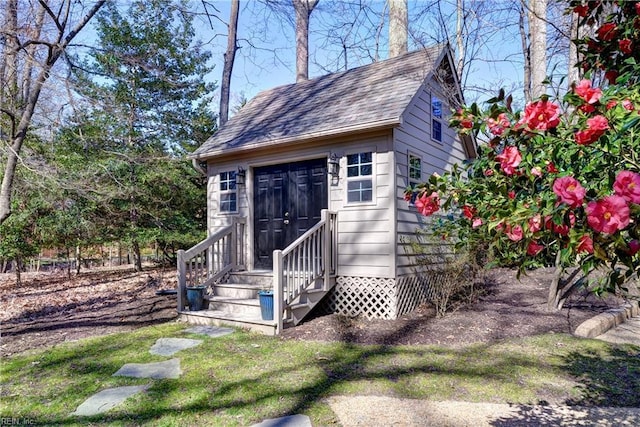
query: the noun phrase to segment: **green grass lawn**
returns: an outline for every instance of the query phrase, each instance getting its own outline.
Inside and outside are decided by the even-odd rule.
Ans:
[[[640,348],[632,346],[613,346],[602,341],[577,339],[566,335],[554,334],[458,349],[430,346],[364,346],[341,343],[294,342],[239,331],[220,338],[183,334],[184,324],[171,323],[144,328],[132,333],[124,333],[63,344],[53,348],[3,359],[0,374],[0,416],[31,421],[39,425],[129,425],[182,426],[192,425],[247,426],[267,418],[300,413],[310,416],[314,425],[337,424],[335,416],[323,401],[328,395],[371,394],[420,399],[522,403],[533,404],[542,402],[587,405],[640,407]],[[153,380],[111,376],[126,363],[142,363],[162,361],[169,358],[149,354],[148,349],[161,337],[195,337],[205,340],[201,346],[179,352],[183,374],[179,379]],[[84,418],[69,415],[87,398],[105,388],[151,383],[151,387],[105,414]]]

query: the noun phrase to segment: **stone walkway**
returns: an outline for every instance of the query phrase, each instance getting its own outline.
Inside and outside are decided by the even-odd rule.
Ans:
[[[97,415],[108,411],[123,403],[127,399],[139,393],[145,392],[153,383],[148,383],[144,385],[119,387],[104,389],[90,397],[79,406],[71,415],[84,417]],[[162,379],[179,379],[182,374],[179,358],[172,358],[165,361],[150,363],[128,363],[121,367],[113,376],[121,376],[137,378]],[[204,342],[198,339],[176,338],[160,338],[149,350],[150,354],[166,357],[170,357],[181,351],[196,347]],[[312,427],[310,417],[303,415],[294,415],[273,419],[267,419],[254,427]],[[206,335],[212,338],[217,338],[233,333],[234,329],[209,326],[196,326],[183,330],[186,333]]]
[[[433,402],[421,400],[401,399],[383,396],[332,396],[326,401],[343,427],[383,425],[404,426],[527,426],[550,425],[583,426],[631,426],[640,425],[640,408],[587,408],[560,406],[518,405],[458,402]],[[627,343],[640,346],[640,318],[637,309],[621,320],[619,313],[609,314],[594,319],[583,328],[585,335],[613,343]],[[91,416],[105,412],[123,403],[127,398],[146,391],[153,383],[148,383],[144,385],[121,387],[102,390],[86,400],[70,415],[81,416]],[[179,358],[172,358],[165,361],[145,364],[127,363],[113,375],[139,378],[160,379],[164,378],[179,379],[182,373]],[[201,345],[202,340],[181,338],[161,338],[148,350],[152,354],[170,358],[181,351]],[[312,427],[310,418],[303,414],[265,420],[250,427]],[[232,333],[234,329],[206,326],[196,326],[183,331],[187,333],[206,335],[215,338]]]

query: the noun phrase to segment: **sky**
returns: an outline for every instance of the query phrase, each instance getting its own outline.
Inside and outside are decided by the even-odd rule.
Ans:
[[[387,58],[386,35],[387,31],[386,19],[380,23],[380,17],[386,6],[386,0],[319,0],[318,5],[310,16],[310,78]],[[243,99],[251,99],[260,91],[295,82],[295,30],[293,20],[277,14],[265,5],[266,0],[240,0],[240,13],[238,33],[238,50],[233,70],[230,106],[237,107]],[[516,101],[521,98],[522,64],[521,44],[517,30],[517,11],[513,10],[514,1],[502,0],[465,0],[466,4],[474,7],[470,26],[483,36],[477,45],[476,59],[468,68],[465,97],[467,102],[487,99],[495,95],[501,87],[513,93]],[[454,42],[455,18],[453,12],[456,0],[408,0],[410,33],[409,51],[448,39]],[[219,86],[227,40],[226,23],[229,19],[230,0],[188,0],[189,6],[202,12],[205,5],[210,17],[201,14],[194,21],[199,39],[211,53],[214,69],[206,78]],[[88,45],[95,34],[90,29],[82,35]],[[288,0],[282,0],[290,17],[293,11]],[[436,1],[442,10],[439,21],[433,5]],[[500,26],[500,20],[512,22],[511,27]],[[481,86],[485,91],[482,95],[472,89]],[[118,0],[125,9],[128,0]],[[347,46],[348,55],[344,55],[343,45]]]
[[[258,0],[241,0],[238,35],[240,48],[236,56],[231,87],[231,106],[237,105],[242,97],[250,99],[260,91],[295,82],[295,37],[293,23],[276,16]],[[362,0],[366,13],[350,16],[352,9],[345,10],[345,1],[331,0],[320,0],[317,9],[312,12],[310,23],[310,78],[345,68],[344,57],[340,44],[341,40],[327,40],[328,29],[337,23],[336,16],[343,17],[342,27],[344,32],[349,31],[349,39],[345,42],[350,45],[347,68],[371,63],[376,54],[374,46],[375,34],[361,29],[365,26],[374,27],[380,22],[372,22],[373,12],[379,12],[385,8],[384,0]],[[475,61],[470,70],[468,85],[496,89],[517,86],[522,79],[522,68],[519,40],[514,38],[512,34],[503,34],[498,37],[494,33],[493,38],[494,48],[489,42],[478,54],[488,61]],[[209,22],[201,17],[196,23],[199,37],[208,43],[213,56],[215,68],[209,77],[213,81],[220,82],[223,54],[226,48],[226,28],[224,22],[229,19],[230,2],[226,0],[208,0],[209,10],[220,17]],[[409,8],[411,32],[409,50],[419,49],[422,44],[428,44],[441,40],[455,31],[455,22],[450,17],[447,24],[439,26],[425,10],[433,2],[425,0],[409,0]],[[385,43],[387,28],[385,23],[381,30],[381,43],[378,51],[379,59],[386,59],[387,55]],[[445,13],[451,12],[455,0],[440,0]],[[488,8],[513,2],[500,1],[481,2]],[[352,19],[360,20],[360,25],[345,29],[348,21]],[[489,30],[493,23],[480,21],[477,17],[477,24]],[[469,92],[467,101],[478,99],[479,95]]]

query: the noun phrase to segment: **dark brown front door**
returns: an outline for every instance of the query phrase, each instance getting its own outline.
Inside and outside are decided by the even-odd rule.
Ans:
[[[258,168],[254,168],[254,236],[255,258],[254,267],[259,268],[272,269],[273,251],[277,249],[284,249],[320,220],[321,210],[328,208],[327,162],[325,158],[306,161]]]

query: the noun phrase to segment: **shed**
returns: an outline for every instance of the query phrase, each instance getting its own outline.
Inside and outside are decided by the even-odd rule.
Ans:
[[[272,287],[274,294],[274,320],[265,322],[254,309],[255,325],[268,333],[277,333],[282,327],[299,322],[319,303],[327,310],[343,314],[392,319],[413,309],[424,300],[427,285],[416,269],[415,259],[407,249],[407,241],[426,220],[404,198],[404,189],[477,154],[473,140],[460,137],[446,125],[451,109],[460,105],[463,100],[449,45],[441,44],[364,66],[272,89],[258,94],[192,154],[193,162],[205,168],[208,179],[208,240],[181,254],[179,266],[182,275],[178,310],[191,321],[248,325],[230,315],[241,310],[227,305],[233,300],[243,300],[251,306],[260,287]],[[206,284],[209,309],[196,311],[186,309],[185,288],[197,282]],[[246,292],[241,295],[229,289],[243,286]]]

